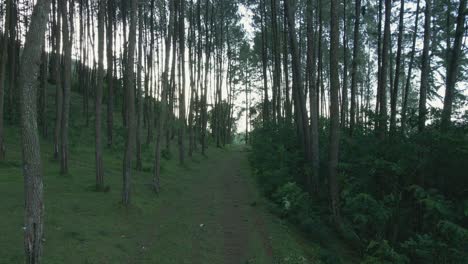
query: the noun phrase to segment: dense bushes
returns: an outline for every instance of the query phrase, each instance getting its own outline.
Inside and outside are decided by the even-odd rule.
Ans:
[[[373,134],[361,132],[351,138],[343,136],[340,145],[340,179],[341,189],[340,202],[343,218],[343,234],[361,254],[362,263],[468,263],[468,139],[467,128],[464,124],[443,135],[438,129],[430,127],[424,133],[390,137],[380,142]],[[328,204],[327,196],[328,191],[326,170],[327,160],[327,133],[320,134],[321,169],[319,193],[308,193],[303,189],[308,166],[304,160],[292,126],[269,124],[263,127],[257,127],[252,133],[252,151],[250,159],[260,185],[264,192],[277,206],[278,213],[299,226],[306,232],[319,232],[316,227],[328,220],[327,210]]]

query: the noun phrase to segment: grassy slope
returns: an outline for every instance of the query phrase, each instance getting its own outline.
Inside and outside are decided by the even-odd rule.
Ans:
[[[198,155],[184,167],[178,166],[176,159],[164,161],[162,171],[162,192],[159,196],[155,195],[150,187],[153,146],[143,146],[144,170],[133,174],[132,205],[128,208],[123,208],[120,203],[123,133],[119,112],[115,114],[116,124],[116,143],[113,149],[105,149],[104,154],[105,183],[111,188],[108,193],[94,192],[94,150],[93,121],[91,117],[89,128],[85,127],[81,112],[82,97],[74,93],[72,97],[72,105],[70,131],[70,174],[65,176],[59,175],[59,163],[52,160],[52,136],[42,140],[42,155],[44,171],[45,205],[45,234],[44,263],[192,263],[192,259],[199,259],[201,263],[222,263],[223,256],[221,228],[218,223],[211,223],[214,228],[206,228],[200,231],[199,224],[204,223],[208,226],[213,219],[209,217],[221,209],[222,203],[213,202],[208,205],[195,206],[193,201],[199,193],[214,191],[209,189],[199,189],[200,181],[211,167],[207,168],[211,161]],[[0,163],[0,228],[0,263],[21,263],[23,258],[23,181],[21,171],[21,156],[19,131],[17,127],[7,126],[6,133],[7,161]],[[259,211],[265,215],[265,224],[270,235],[272,247],[279,260],[299,256],[313,254],[315,247],[296,242],[296,235],[289,227],[267,213],[259,206],[247,212]],[[249,255],[255,256],[255,263],[269,263],[262,249],[261,240],[257,232],[250,232]],[[53,92],[51,89],[49,100],[49,135],[53,135]],[[228,158],[229,152],[210,148],[209,157]],[[250,174],[246,160],[242,166],[242,173]],[[257,191],[253,190],[254,196],[261,200]],[[299,263],[294,261],[283,261],[280,263]],[[214,190],[217,194],[222,194],[222,190]]]

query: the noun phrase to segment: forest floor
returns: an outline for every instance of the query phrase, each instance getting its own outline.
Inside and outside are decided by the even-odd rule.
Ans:
[[[208,158],[197,155],[183,166],[179,166],[176,157],[163,161],[161,194],[156,195],[150,187],[152,147],[145,147],[142,152],[145,158],[143,171],[133,173],[132,204],[129,208],[122,207],[120,203],[122,152],[106,148],[104,157],[106,185],[111,189],[107,192],[94,192],[94,148],[91,143],[75,144],[88,133],[72,136],[74,142],[71,147],[70,174],[63,176],[59,175],[59,163],[52,159],[52,144],[44,139],[42,145],[45,198],[45,224],[44,263],[243,263],[306,263],[316,255],[314,246],[305,242],[292,227],[268,212],[268,204],[257,191],[249,167],[246,153],[239,147],[224,150],[212,147],[208,151]],[[0,263],[21,263],[23,258],[22,226],[23,220],[23,187],[19,131],[15,128],[6,128],[7,160],[0,163],[0,224]],[[172,152],[175,157],[175,146]]]
[[[81,114],[82,97],[73,92],[72,99],[70,128],[70,170],[68,175],[59,175],[59,162],[52,158],[53,112],[53,103],[49,108],[49,136],[40,140],[44,175],[45,212],[44,263],[50,264],[61,263],[156,263],[160,264],[207,263],[265,264],[280,263],[321,263],[318,259],[324,245],[330,244],[328,233],[325,241],[316,242],[304,239],[297,230],[285,221],[270,213],[270,204],[262,196],[257,188],[247,159],[248,149],[242,146],[228,147],[224,149],[209,148],[206,157],[196,154],[182,166],[178,163],[176,145],[172,146],[171,154],[162,161],[161,194],[155,194],[151,186],[154,144],[142,144],[143,170],[133,172],[131,205],[126,208],[121,205],[123,142],[123,128],[119,121],[120,113],[115,113],[114,146],[104,148],[104,171],[105,183],[110,189],[106,192],[95,192],[94,129],[94,120],[91,115],[88,127]],[[23,220],[24,200],[19,127],[7,125],[5,131],[7,159],[0,164],[0,264],[23,263]],[[333,248],[327,250],[333,254],[340,254]],[[53,100],[53,88],[49,99]]]

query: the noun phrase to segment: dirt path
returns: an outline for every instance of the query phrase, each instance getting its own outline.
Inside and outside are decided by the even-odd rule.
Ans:
[[[221,243],[222,262],[228,264],[250,263],[255,258],[251,255],[262,254],[271,261],[272,253],[271,245],[265,229],[263,217],[251,206],[255,203],[255,197],[248,173],[246,154],[239,149],[235,149],[210,158],[208,162],[201,172],[202,178],[196,192],[201,194],[198,200],[193,200],[193,206],[198,207],[194,204],[202,205],[211,206],[215,213],[204,217],[205,223],[201,229],[206,228],[212,228],[214,223],[218,230],[218,234],[223,238],[218,241]],[[253,245],[251,240],[253,236],[259,237],[261,241],[261,252],[252,252]],[[200,247],[200,236],[195,237],[194,245]],[[194,251],[195,255],[200,254]]]
[[[301,252],[296,255],[302,255],[300,248],[290,231],[280,220],[268,213],[262,202],[252,178],[247,158],[247,153],[240,148],[226,150],[210,149],[207,158],[200,158],[192,164],[183,169],[175,168],[171,171],[164,171],[165,176],[162,180],[163,185],[161,195],[158,199],[156,222],[146,235],[146,239],[140,242],[141,246],[145,248],[133,262],[138,263],[192,263],[199,264],[214,263],[239,264],[256,263],[260,264],[283,263],[278,261],[295,252]]]

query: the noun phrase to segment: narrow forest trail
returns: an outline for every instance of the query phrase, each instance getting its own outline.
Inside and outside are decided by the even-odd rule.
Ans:
[[[158,218],[142,245],[157,251],[173,247],[182,247],[189,251],[183,260],[175,255],[173,260],[163,253],[157,259],[158,263],[220,263],[233,264],[256,263],[310,263],[305,261],[306,254],[302,252],[303,246],[298,244],[296,235],[281,221],[268,213],[253,181],[247,159],[247,153],[240,147],[228,150],[211,150],[208,158],[203,158],[198,165],[185,168],[187,174],[182,178],[189,177],[191,182],[185,186],[178,186],[176,192],[180,194],[177,198],[162,204],[158,211]],[[146,263],[153,259],[155,252],[141,251],[135,262],[140,263]],[[185,233],[185,239],[181,241],[173,240],[174,236],[165,231],[174,230]],[[173,191],[165,188],[163,180],[163,193]],[[172,187],[169,182],[167,188]]]

